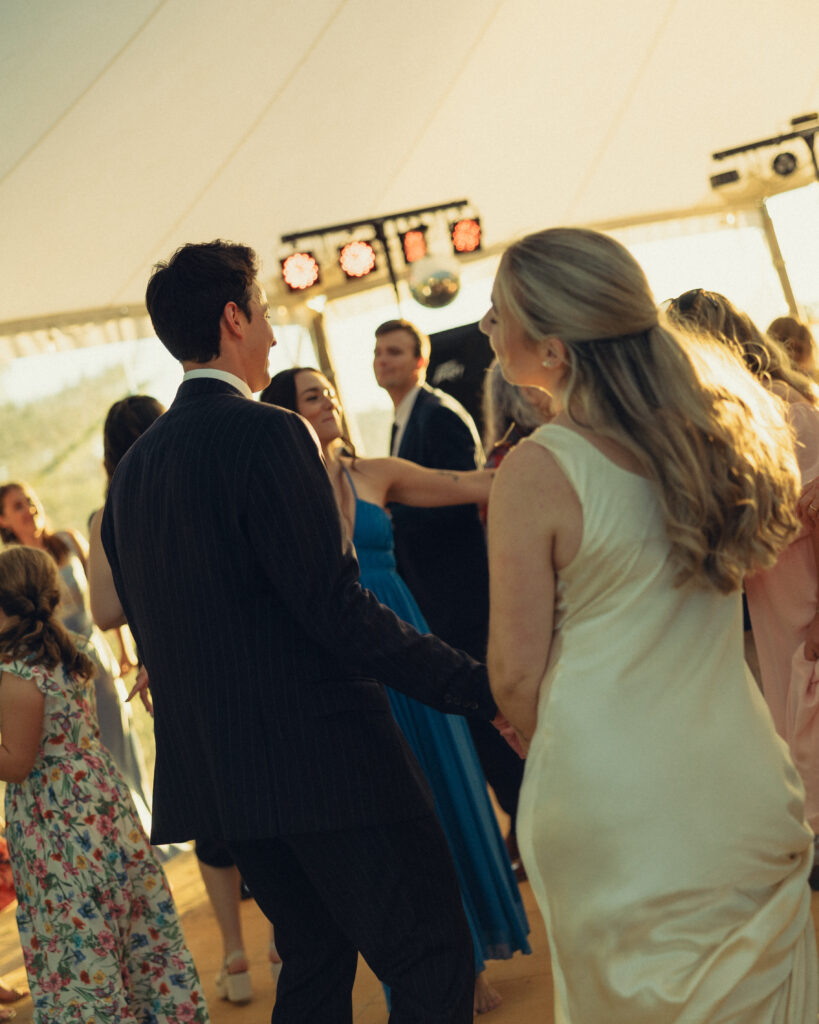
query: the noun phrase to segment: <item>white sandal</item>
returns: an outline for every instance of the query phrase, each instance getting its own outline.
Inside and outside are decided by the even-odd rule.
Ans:
[[[252,984],[249,970],[230,974],[228,969],[237,958],[246,958],[243,950],[236,950],[225,959],[221,970],[216,979],[216,988],[220,997],[232,1003],[242,1003],[249,1002],[252,998]]]

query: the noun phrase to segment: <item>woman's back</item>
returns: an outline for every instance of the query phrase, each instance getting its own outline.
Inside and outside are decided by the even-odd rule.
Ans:
[[[647,681],[659,667],[667,672],[667,654],[678,655],[689,662],[698,656],[691,648],[690,633],[705,630],[721,639],[719,655],[711,647],[706,657],[728,658],[732,667],[742,666],[740,637],[731,632],[740,610],[739,593],[726,596],[689,586],[675,587],[663,514],[653,482],[619,466],[576,431],[554,424],[539,428],[529,440],[545,447],[555,458],[577,494],[582,510],[582,539],[575,558],[558,575],[554,625],[563,645],[561,660],[568,655],[592,666],[606,665],[613,680],[619,672],[636,672]],[[603,633],[607,639],[605,654],[598,639]],[[655,656],[662,658],[661,666],[652,663]],[[558,658],[553,652],[550,659],[553,664]]]
[[[768,1020],[739,1014],[743,1000],[765,1001],[766,974],[743,980],[749,968],[742,943],[751,943],[766,970],[781,962],[778,934],[809,927],[810,833],[801,820],[801,784],[743,663],[739,596],[674,583],[664,519],[655,484],[614,464],[578,432],[551,424],[536,431],[529,440],[548,449],[570,481],[582,509],[582,539],[576,555],[557,575],[554,634],[538,706],[538,722],[528,757],[519,817],[521,848],[550,933],[558,994],[567,1021],[648,1022],[677,1019],[684,1005],[692,1020],[726,1020]],[[799,980],[815,999],[815,967]],[[711,979],[719,963],[719,984]]]

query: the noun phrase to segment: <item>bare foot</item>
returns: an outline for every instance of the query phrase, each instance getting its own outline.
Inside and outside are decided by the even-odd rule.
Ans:
[[[498,992],[489,984],[485,977],[485,971],[476,976],[474,999],[474,1008],[476,1013],[480,1014],[488,1012],[498,1007],[502,1003],[502,998]]]

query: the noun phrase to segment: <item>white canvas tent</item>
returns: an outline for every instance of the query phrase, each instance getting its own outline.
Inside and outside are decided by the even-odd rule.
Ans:
[[[150,266],[186,241],[224,237],[251,243],[264,259],[268,275],[277,272],[281,233],[467,197],[482,216],[486,244],[499,244],[524,231],[559,223],[627,223],[680,211],[719,209],[730,190],[711,190],[712,152],[787,130],[789,118],[819,108],[819,4],[814,0],[749,0],[741,5],[720,0],[425,0],[312,0],[302,3],[268,0],[2,0],[0,6],[0,335],[22,334],[53,324],[105,321],[140,311]],[[771,152],[744,167],[739,199],[800,179],[747,183],[748,175],[766,178]],[[804,165],[806,151],[791,145]]]

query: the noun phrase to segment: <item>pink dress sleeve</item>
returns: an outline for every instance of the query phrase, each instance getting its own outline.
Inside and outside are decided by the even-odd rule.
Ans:
[[[788,405],[788,417],[795,434],[795,449],[801,477],[802,487],[819,475],[819,409],[799,400]]]

